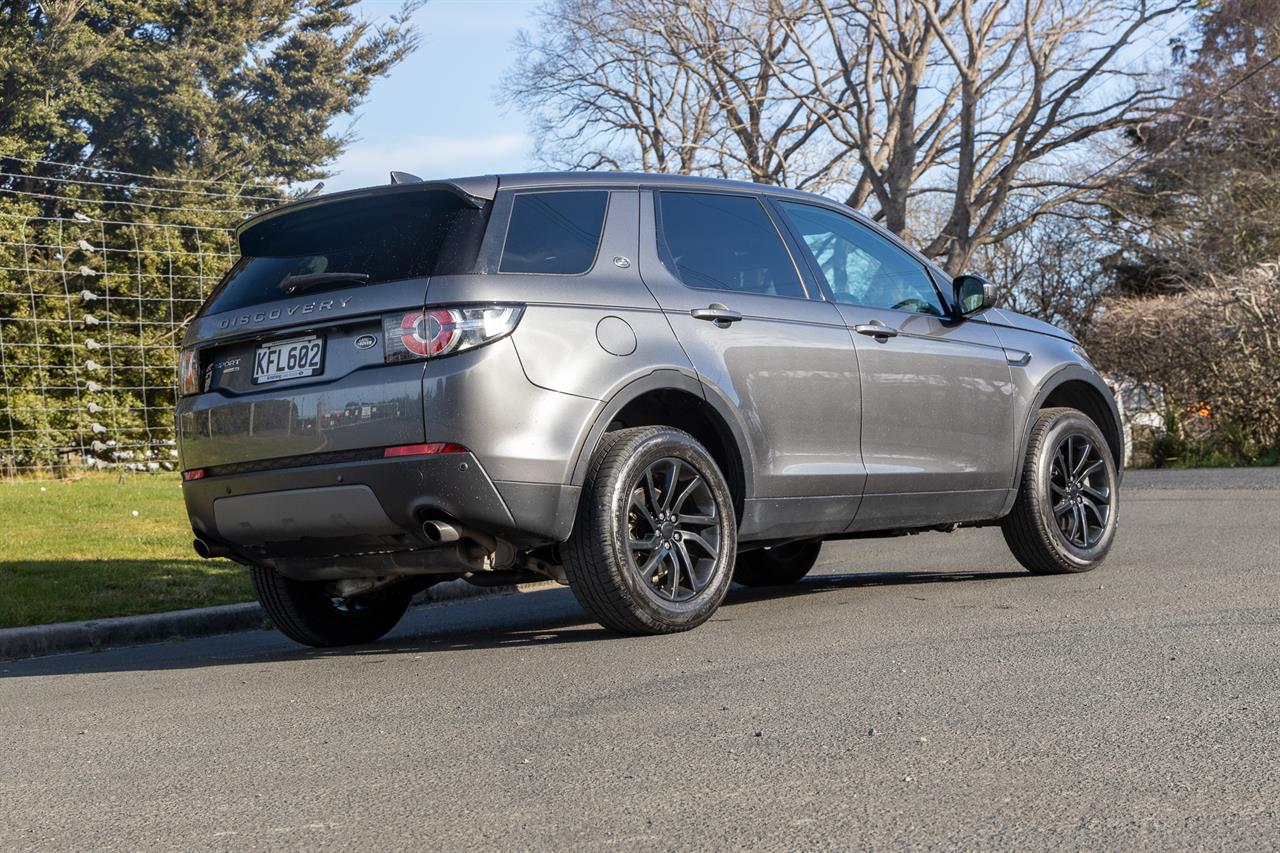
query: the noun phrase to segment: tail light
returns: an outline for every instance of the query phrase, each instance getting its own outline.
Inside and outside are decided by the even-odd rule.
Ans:
[[[387,363],[433,358],[470,350],[506,336],[515,330],[525,307],[517,305],[477,307],[438,307],[383,316],[384,344],[384,358]]]
[[[197,353],[194,349],[184,349],[180,351],[179,368],[179,382],[181,395],[185,396],[198,393],[200,389],[200,378],[199,359]]]

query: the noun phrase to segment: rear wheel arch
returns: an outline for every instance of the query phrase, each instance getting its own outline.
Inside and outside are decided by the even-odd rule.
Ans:
[[[707,399],[698,380],[678,371],[662,370],[633,381],[614,394],[597,417],[578,452],[571,476],[572,485],[580,485],[584,482],[591,459],[606,433],[626,428],[657,425],[670,426],[687,432],[706,448],[721,469],[733,497],[735,511],[740,521],[752,476],[752,463],[747,444],[732,415]]]

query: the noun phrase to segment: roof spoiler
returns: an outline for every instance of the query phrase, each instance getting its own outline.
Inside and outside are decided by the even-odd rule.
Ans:
[[[280,216],[290,214],[313,207],[339,202],[388,194],[437,191],[451,192],[470,207],[481,208],[495,197],[498,186],[498,178],[493,175],[477,176],[435,181],[424,180],[409,173],[392,171],[392,184],[344,191],[318,196],[298,199],[263,212],[241,222],[236,229],[237,244],[241,244],[246,232]]]

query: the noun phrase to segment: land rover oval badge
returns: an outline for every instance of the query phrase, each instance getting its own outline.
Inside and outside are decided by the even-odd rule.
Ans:
[[[369,334],[363,334],[356,338],[354,343],[357,349],[366,350],[374,346],[377,342],[376,336]]]

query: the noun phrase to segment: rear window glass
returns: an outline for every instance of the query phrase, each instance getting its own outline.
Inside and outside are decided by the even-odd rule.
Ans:
[[[276,217],[246,231],[241,238],[242,257],[222,280],[206,304],[205,313],[228,311],[293,297],[451,272],[466,272],[474,260],[484,225],[484,212],[470,206],[448,191],[422,191],[388,196],[380,195],[325,204]]]
[[[565,191],[557,192],[521,193],[515,196],[499,272],[516,273],[581,274],[591,269],[601,237],[608,195],[607,191]]]
[[[664,261],[680,280],[690,287],[738,291],[769,295],[804,297],[805,292],[789,253],[771,219],[759,202],[754,197],[701,193],[663,192],[659,194],[660,232],[664,250]]]

